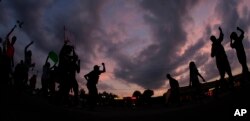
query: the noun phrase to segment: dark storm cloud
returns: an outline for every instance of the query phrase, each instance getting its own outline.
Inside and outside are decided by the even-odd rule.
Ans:
[[[237,26],[242,27],[240,28],[245,29],[249,27],[249,23],[250,19],[249,15],[249,11],[247,7],[248,6],[243,6],[243,15],[244,16],[240,17],[240,13],[238,12],[238,8],[241,2],[243,2],[244,1],[236,0],[220,0],[217,5],[215,9],[216,12],[217,10],[217,17],[218,15],[222,22],[222,26],[225,32],[225,33],[229,34],[233,31],[235,31]]]
[[[4,3],[6,2],[0,2],[0,21],[2,24],[6,24],[6,23],[8,19],[7,20],[8,17],[6,12],[6,8],[4,7]]]
[[[206,70],[206,66],[205,64],[209,61],[210,55],[210,53],[202,52],[201,50],[204,46],[206,43],[211,42],[207,39],[209,38],[211,33],[211,29],[210,26],[206,26],[205,29],[206,30],[202,33],[199,34],[203,35],[197,41],[197,42],[190,46],[188,48],[180,58],[179,56],[176,62],[175,63],[177,69],[179,65],[180,66],[185,66],[185,68],[180,71],[176,72],[173,73],[174,76],[181,76],[180,81],[179,79],[181,86],[182,84],[186,85],[189,81],[189,64],[191,61],[195,62],[196,65],[198,69],[199,70],[204,69],[202,70],[208,71]],[[206,75],[208,74],[204,75],[203,75],[205,79],[211,78]],[[183,75],[184,73],[188,74],[188,76]],[[215,66],[214,64],[213,68]],[[202,67],[202,68],[199,67],[203,66]],[[206,73],[211,73],[209,72],[208,72]],[[212,75],[210,76],[215,76],[213,75]]]
[[[49,0],[38,1],[34,1],[30,0],[23,2],[25,1],[17,0],[13,0],[8,2],[10,3],[8,4],[14,14],[13,19],[24,21],[24,27],[22,28],[23,30],[28,36],[31,41],[35,41],[37,47],[42,49],[43,50],[50,51],[48,50],[47,50],[51,44],[43,42],[48,41],[49,38],[47,38],[48,34],[47,36],[46,31],[44,31],[44,26],[47,24],[43,22],[43,18],[45,15],[44,11],[49,3]]]
[[[85,56],[81,59],[83,67],[86,63],[84,62],[89,62],[90,56],[95,55],[94,50],[96,42],[91,40],[92,38],[91,36],[93,31],[98,27],[99,23],[99,9],[102,3],[104,3],[99,0],[95,0],[73,1],[64,1],[42,0],[28,0],[24,1],[18,0],[12,0],[7,2],[3,2],[5,7],[0,9],[2,9],[5,11],[9,10],[13,14],[10,15],[6,12],[1,14],[0,20],[4,19],[3,15],[12,18],[12,21],[20,20],[25,22],[24,23],[22,30],[28,37],[29,40],[19,40],[22,41],[26,41],[25,43],[29,44],[29,41],[35,41],[34,45],[35,49],[33,51],[34,55],[33,58],[41,60],[41,59],[45,60],[47,58],[38,56],[40,58],[35,58],[36,52],[42,52],[45,56],[49,51],[53,50],[58,53],[63,44],[63,26],[65,25],[71,34],[70,38],[72,43],[81,54]],[[24,48],[25,45],[16,45],[16,48]],[[15,24],[10,22],[6,24]],[[2,20],[0,24],[3,24]]]
[[[235,32],[239,33],[236,29],[237,25],[238,26],[244,30],[246,34],[248,29],[249,30],[250,23],[249,25],[250,18],[249,16],[250,12],[247,6],[245,5],[240,6],[244,8],[241,14],[244,16],[240,16],[240,13],[238,10],[240,8],[239,5],[242,4],[243,1],[235,0],[220,0],[222,1],[218,1],[218,3],[215,9],[217,9],[214,11],[217,11],[217,16],[219,16],[221,20],[221,24],[220,26],[222,27],[224,34],[224,42],[223,40],[224,48],[226,44],[230,42],[230,36],[231,32],[235,31]],[[239,68],[239,63],[237,58],[235,50],[230,48],[229,51],[226,52],[231,66],[232,70],[237,68],[238,66]],[[243,41],[243,42],[245,49],[246,50],[250,48],[249,45],[249,41],[246,35]],[[250,56],[249,51],[246,51],[247,59]],[[207,66],[209,71],[213,69],[209,69],[213,66]]]
[[[144,0],[141,4],[145,11],[149,12],[149,15],[145,15],[145,21],[151,26],[154,36],[153,44],[148,47],[141,52],[138,57],[132,59],[128,59],[122,55],[118,55],[116,58],[119,66],[115,71],[115,75],[120,78],[122,78],[130,82],[135,83],[144,87],[144,88],[148,88],[155,89],[160,87],[164,84],[165,74],[173,71],[178,67],[179,61],[174,57],[177,57],[176,53],[186,41],[187,39],[187,34],[184,30],[184,25],[183,24],[191,20],[188,11],[198,2],[194,1],[175,1],[177,0],[169,1],[160,1]]]

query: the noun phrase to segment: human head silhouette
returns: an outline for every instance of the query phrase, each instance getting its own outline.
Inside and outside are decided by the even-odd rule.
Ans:
[[[99,67],[101,66],[95,65],[94,67],[94,71],[99,71]]]
[[[172,75],[168,74],[165,76],[169,79],[172,77],[170,76]]]
[[[237,38],[237,36],[236,32],[232,32],[230,36],[231,40]]]
[[[194,62],[192,60],[189,64],[189,68],[196,68],[196,66]]]
[[[213,34],[210,38],[211,41],[214,42],[216,41],[216,38]]]

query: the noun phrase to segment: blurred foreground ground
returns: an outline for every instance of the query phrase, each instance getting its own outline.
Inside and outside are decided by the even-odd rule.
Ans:
[[[208,98],[201,101],[197,101],[184,104],[180,106],[169,106],[167,107],[161,104],[157,104],[150,106],[143,106],[131,108],[127,107],[97,107],[95,111],[90,111],[86,108],[74,107],[57,106],[50,103],[45,99],[41,97],[36,95],[32,95],[25,92],[19,92],[12,90],[6,89],[7,87],[1,89],[1,121],[162,121],[185,120],[215,121],[222,120],[248,120],[250,111],[249,105],[250,103],[250,84],[248,84],[243,87],[238,88],[233,91],[226,91],[218,95],[218,98]],[[247,115],[240,117],[234,117],[235,109],[247,109]]]

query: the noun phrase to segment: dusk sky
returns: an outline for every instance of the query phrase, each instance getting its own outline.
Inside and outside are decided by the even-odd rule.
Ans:
[[[29,42],[34,41],[34,44],[30,48],[33,53],[32,59],[36,64],[35,70],[29,74],[35,73],[38,70],[38,76],[42,76],[42,67],[46,59],[48,53],[52,50],[58,54],[63,44],[63,25],[69,31],[68,35],[72,45],[74,45],[81,61],[81,70],[77,77],[79,87],[84,89],[87,93],[86,80],[82,77],[93,69],[93,65],[98,64],[105,63],[107,72],[102,74],[97,86],[100,92],[106,91],[111,92],[120,96],[131,96],[134,91],[138,90],[142,92],[146,89],[150,89],[154,90],[155,96],[163,95],[169,87],[168,81],[165,74],[169,73],[179,81],[180,86],[187,86],[189,83],[189,70],[188,65],[190,61],[194,61],[203,77],[208,81],[219,79],[219,73],[215,63],[215,58],[210,57],[211,51],[211,42],[209,39],[211,35],[219,36],[218,28],[220,25],[224,33],[224,39],[223,43],[234,75],[241,73],[241,66],[238,61],[235,50],[230,47],[230,36],[231,32],[235,31],[239,34],[236,29],[237,25],[245,31],[245,37],[243,41],[247,57],[248,66],[250,63],[250,0],[1,0],[0,5],[0,37],[4,39],[6,35],[15,24],[17,20],[24,21],[23,29],[17,28],[11,36],[17,36],[17,41],[15,44],[15,56],[14,58],[16,63],[24,58],[24,48]],[[37,83],[37,87],[41,88],[40,77]]]

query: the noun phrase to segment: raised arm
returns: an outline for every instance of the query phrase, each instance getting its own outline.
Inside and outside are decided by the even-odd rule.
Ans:
[[[16,24],[6,36],[6,40],[9,40],[9,37],[12,32],[13,32],[16,27]]]
[[[244,32],[241,28],[237,27],[237,30],[241,32],[241,35],[238,37],[242,39],[244,38]]]
[[[221,43],[223,40],[224,35],[221,28],[222,27],[219,27],[220,34],[218,39]]]
[[[27,52],[28,47],[32,45],[34,42],[33,41],[29,43],[25,48],[25,52]]]
[[[102,73],[106,72],[105,64],[103,63],[102,62],[103,68],[102,72],[101,70]]]
[[[87,73],[85,76],[84,74],[84,78],[88,81],[89,80],[88,75]]]
[[[200,76],[202,78],[203,82],[206,82],[202,75],[198,72],[198,76]]]

